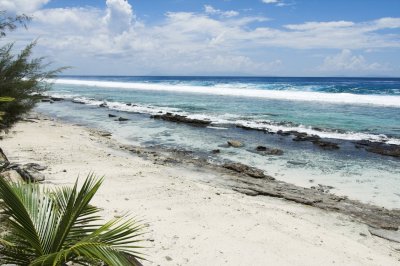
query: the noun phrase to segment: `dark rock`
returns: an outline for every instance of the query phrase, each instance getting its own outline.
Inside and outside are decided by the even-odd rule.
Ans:
[[[104,108],[107,107],[107,103],[103,103],[98,106]]]
[[[322,128],[316,127],[312,127],[312,129],[317,131],[321,132],[324,130]]]
[[[339,147],[337,143],[335,143],[323,140],[318,139],[311,142],[315,145],[316,145],[325,150],[334,150],[339,149]]]
[[[63,101],[64,99],[65,98],[55,97],[50,97],[51,100],[55,102],[58,101]]]
[[[116,115],[112,114],[108,114],[108,117],[112,118],[117,117]]]
[[[35,163],[28,163],[29,164],[25,164],[23,167],[30,170],[42,171],[47,169],[47,166],[45,166]]]
[[[223,165],[224,168],[232,170],[239,173],[245,174],[254,178],[260,178],[265,179],[274,180],[274,178],[270,176],[265,175],[263,171],[259,169],[245,165],[246,164],[236,163],[227,163]]]
[[[292,134],[296,137],[292,139],[294,140],[292,141],[316,141],[320,139],[320,137],[316,135],[309,135],[306,133],[296,132],[292,132]]]
[[[35,168],[26,167],[22,166],[24,167],[20,167],[16,168],[16,170],[21,177],[26,181],[33,182],[38,182],[43,181],[45,180],[45,176],[37,170],[33,169]]]
[[[283,151],[279,149],[266,147],[264,146],[257,146],[256,149],[257,152],[262,155],[283,155]]]
[[[216,149],[212,150],[213,155],[214,154],[217,154],[221,152],[220,149]]]
[[[128,121],[129,119],[121,117],[120,118],[119,116],[118,121],[122,122],[123,121]]]
[[[130,103],[126,103],[127,106],[132,106],[132,104]]]
[[[229,146],[237,148],[242,147],[244,146],[242,142],[235,140],[228,140],[227,143]]]
[[[72,100],[72,103],[81,104],[86,104],[84,102],[77,100]]]
[[[278,130],[277,133],[279,135],[283,136],[287,136],[291,135],[291,133],[287,131]]]
[[[399,157],[400,157],[400,145],[389,144],[378,142],[374,142],[366,140],[360,140],[362,141],[357,141],[355,144],[357,148],[364,148],[367,150],[366,151],[386,156]]]
[[[373,147],[366,149],[367,151],[378,154],[386,156],[399,157],[400,157],[400,146],[396,145],[387,145],[381,144],[383,145]]]
[[[187,116],[183,116],[170,113],[165,113],[167,114],[157,115],[152,115],[151,118],[156,119],[161,119],[167,121],[179,123],[184,123],[195,126],[206,126],[212,123],[208,120],[204,120],[188,118]]]
[[[51,103],[54,101],[52,99],[48,98],[45,98],[41,99],[41,102],[47,102]]]
[[[233,188],[233,190],[238,192],[241,193],[242,193],[249,196],[258,196],[259,194],[259,193],[255,191],[250,189],[240,188]]]
[[[99,135],[105,137],[113,136],[112,135],[112,133],[107,131],[98,131]]]
[[[294,161],[290,160],[286,162],[293,165],[306,165],[307,163],[308,162],[300,161]]]
[[[1,148],[0,149],[0,171],[4,170],[6,168],[10,165],[10,163],[7,157]]]

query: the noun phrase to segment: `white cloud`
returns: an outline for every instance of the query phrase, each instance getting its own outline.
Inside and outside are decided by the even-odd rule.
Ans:
[[[230,10],[226,11],[222,11],[218,9],[216,9],[210,5],[205,5],[204,7],[205,13],[210,14],[220,15],[224,17],[234,17],[239,15],[239,13],[238,11]]]
[[[130,29],[132,24],[133,15],[133,11],[131,5],[125,0],[106,0],[107,9],[107,13],[104,19],[112,32],[115,33],[120,34]]]
[[[278,3],[280,1],[278,0],[262,0],[263,3],[270,4]]]
[[[310,30],[323,30],[330,29],[347,28],[355,25],[354,24],[354,23],[350,21],[332,21],[330,22],[308,22],[301,24],[293,24],[285,25],[284,27],[291,30],[297,30],[301,31]]]
[[[399,35],[391,31],[400,27],[400,18],[383,18],[376,20],[363,22],[341,21],[313,22],[286,25],[281,28],[268,27],[268,18],[240,15],[229,16],[223,11],[206,5],[203,12],[167,12],[163,21],[157,24],[148,25],[136,19],[132,7],[125,0],[107,0],[106,9],[90,8],[65,8],[37,10],[34,14],[34,19],[28,31],[18,32],[9,35],[22,40],[30,40],[40,37],[38,52],[42,55],[49,55],[64,61],[63,65],[70,65],[82,68],[87,64],[93,66],[93,70],[110,67],[113,61],[124,74],[203,74],[217,72],[222,74],[233,73],[263,74],[272,75],[283,68],[285,52],[275,55],[276,49],[302,50],[306,53],[313,53],[313,49],[336,49],[342,51],[339,55],[327,57],[323,67],[324,71],[357,68],[363,71],[380,71],[379,66],[366,60],[363,56],[353,55],[350,50],[379,50],[383,48],[400,49]],[[112,70],[119,71],[114,66]]]
[[[280,7],[291,5],[292,4],[285,3],[287,2],[283,2],[282,0],[262,0],[263,3],[268,4],[273,4]]]
[[[388,67],[377,62],[371,63],[367,62],[363,55],[354,55],[351,50],[345,49],[339,53],[335,55],[331,56],[327,56],[324,60],[323,64],[319,69],[326,72],[335,73],[339,73],[343,74],[350,75],[354,73],[356,74],[363,73],[372,73],[377,71],[384,72],[388,70]]]
[[[30,13],[37,10],[44,5],[50,1],[51,0],[0,0],[0,10],[6,10],[10,12],[21,13]]]

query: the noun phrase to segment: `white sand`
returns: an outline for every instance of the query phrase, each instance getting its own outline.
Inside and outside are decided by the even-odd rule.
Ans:
[[[149,261],[144,265],[319,265],[400,265],[400,245],[370,235],[365,225],[353,221],[349,217],[269,197],[250,197],[200,181],[209,178],[218,178],[218,174],[175,166],[154,165],[152,162],[114,148],[114,141],[97,135],[82,127],[43,120],[38,123],[23,122],[18,124],[0,144],[11,161],[21,163],[36,162],[49,166],[45,172],[47,179],[45,184],[72,184],[78,175],[84,177],[91,171],[106,176],[106,180],[94,200],[95,204],[104,208],[104,216],[108,218],[128,211],[146,220],[151,226],[147,237],[153,241],[146,243],[151,247],[146,250]]]

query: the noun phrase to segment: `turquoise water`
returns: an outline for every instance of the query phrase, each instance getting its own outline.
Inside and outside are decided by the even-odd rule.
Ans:
[[[314,186],[319,183],[336,187],[332,192],[391,208],[400,208],[400,159],[369,153],[362,149],[356,149],[353,142],[359,140],[370,140],[400,145],[400,79],[303,78],[237,78],[193,77],[62,77],[56,81],[50,94],[83,103],[78,104],[67,101],[39,105],[39,111],[76,123],[81,123],[111,131],[122,141],[139,145],[159,145],[177,147],[191,150],[216,162],[227,160],[240,161],[260,168],[279,179],[307,187]],[[340,150],[326,151],[308,142],[295,142],[289,137],[240,129],[237,125],[274,132],[281,130],[295,130],[328,138],[340,145]],[[213,121],[208,128],[200,128],[151,119],[149,115],[169,112]],[[263,156],[253,152],[258,144],[284,150],[284,156]],[[228,148],[223,145],[229,139],[237,139],[245,142],[245,147],[238,149]],[[107,117],[109,113],[129,118],[130,121],[121,123]],[[210,151],[217,148],[221,149],[220,155],[211,155]],[[99,108],[100,103],[106,103],[108,108]]]

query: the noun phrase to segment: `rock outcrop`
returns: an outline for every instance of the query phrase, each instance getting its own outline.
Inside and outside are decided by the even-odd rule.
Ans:
[[[274,155],[278,156],[283,155],[284,152],[282,150],[275,148],[271,148],[263,146],[258,146],[256,147],[256,151],[258,154],[265,155]]]
[[[366,151],[382,155],[387,156],[397,157],[400,158],[400,145],[389,144],[378,142],[374,142],[366,140],[362,140],[355,143],[356,148],[365,148]]]
[[[167,114],[153,115],[150,117],[154,119],[159,119],[172,122],[179,123],[183,123],[188,124],[194,126],[207,126],[211,124],[211,121],[198,119],[189,118],[186,116],[179,115],[170,113],[165,113]]]
[[[244,146],[245,145],[241,142],[237,140],[228,140],[227,143],[230,147],[239,148]]]
[[[1,171],[7,168],[10,164],[10,163],[7,157],[1,148],[0,149],[0,171]]]
[[[26,164],[22,166],[19,166],[15,167],[16,172],[26,181],[31,182],[40,182],[45,180],[45,178],[44,174],[39,171],[41,171],[47,168],[46,167],[38,165],[39,164],[30,163],[32,164]]]
[[[274,180],[274,178],[270,176],[265,175],[263,170],[258,169],[244,164],[238,163],[227,163],[223,165],[224,168],[235,171],[235,172],[245,174],[251,177],[256,178],[263,179]]]

